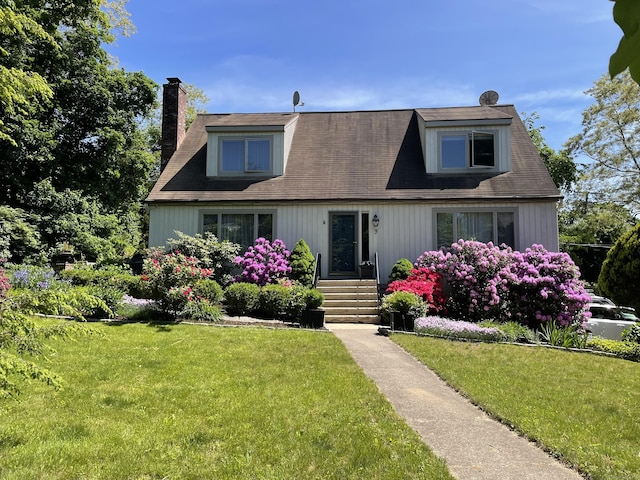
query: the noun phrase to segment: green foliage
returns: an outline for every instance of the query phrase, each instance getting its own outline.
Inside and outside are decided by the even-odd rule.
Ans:
[[[393,266],[388,280],[389,283],[400,280],[404,280],[410,275],[412,270],[414,267],[412,263],[409,259],[403,258],[397,261]]]
[[[390,311],[397,311],[402,315],[411,314],[416,318],[423,316],[426,314],[428,306],[420,296],[410,292],[402,291],[396,291],[383,297],[381,308],[381,314],[388,319]]]
[[[640,164],[637,159],[640,158],[640,87],[626,72],[612,79],[604,74],[586,93],[595,100],[582,114],[582,132],[568,140],[567,147],[572,155],[584,155],[590,159],[585,165],[579,180],[579,187],[576,191],[589,196],[589,200],[604,203],[614,202],[636,212],[640,206]]]
[[[554,320],[543,323],[541,326],[539,333],[541,340],[552,346],[555,346],[567,348],[585,348],[587,342],[588,334],[578,324],[571,324],[567,326],[560,326]]]
[[[241,246],[225,240],[220,242],[213,233],[206,231],[204,235],[198,234],[191,236],[187,235],[179,231],[174,231],[176,239],[171,238],[167,242],[169,250],[173,252],[178,252],[188,257],[193,257],[198,259],[202,268],[208,268],[213,270],[213,278],[222,285],[228,285],[232,278],[231,271],[235,257],[237,256],[240,250]]]
[[[323,304],[325,299],[324,294],[320,291],[316,289],[307,289],[304,293],[304,301],[306,309],[316,309],[320,308]]]
[[[193,294],[196,298],[200,298],[206,300],[212,304],[217,304],[221,302],[223,297],[223,288],[214,280],[207,278],[196,281],[196,282],[193,286]]]
[[[225,303],[227,310],[230,315],[246,315],[252,312],[257,308],[260,291],[260,287],[258,285],[244,282],[240,282],[236,283],[233,283],[226,287],[225,292]]]
[[[623,32],[623,36],[616,50],[610,59],[609,66],[609,73],[612,78],[621,73],[628,67],[631,77],[640,84],[640,57],[637,52],[640,52],[640,4],[635,0],[616,0],[613,9],[613,17],[615,22],[619,25]]]
[[[89,287],[76,287],[72,288],[51,288],[43,290],[25,290],[19,293],[13,292],[11,297],[22,312],[30,314],[41,314],[68,317],[78,320],[83,320],[87,318],[106,317],[113,317],[114,313],[103,299],[97,296],[98,292],[93,290]]]
[[[308,245],[304,239],[300,239],[295,245],[289,258],[289,265],[291,268],[290,278],[293,280],[298,282],[307,287],[311,287],[313,283],[313,274],[315,266],[315,259]]]
[[[76,286],[105,286],[116,287],[124,293],[136,298],[144,298],[149,296],[149,292],[145,288],[144,282],[140,276],[133,275],[128,267],[110,266],[96,267],[80,263],[75,263],[74,268],[60,271],[56,274],[61,280],[65,280]]]
[[[586,347],[590,349],[612,354],[620,358],[636,362],[640,362],[640,344],[631,342],[603,339],[598,337],[594,337],[587,341]]]
[[[633,306],[636,310],[640,312],[640,297],[637,292],[640,284],[640,223],[619,238],[609,252],[602,268],[598,281],[598,289],[605,296],[612,299],[616,304]]]
[[[174,317],[179,314],[193,295],[192,286],[198,281],[209,277],[212,273],[211,269],[202,268],[198,259],[194,257],[188,257],[181,253],[170,253],[166,254],[161,250],[153,250],[149,258],[144,261],[142,278],[146,282],[151,298],[155,300],[163,313]]]
[[[180,314],[181,318],[186,318],[190,320],[213,323],[220,321],[223,316],[223,312],[220,306],[212,303],[206,300],[194,300],[186,303]]]
[[[544,126],[536,126],[535,122],[539,119],[539,115],[535,111],[530,115],[523,114],[523,121],[526,127],[530,137],[552,178],[556,186],[566,190],[570,190],[577,177],[577,168],[567,149],[557,152],[548,145],[543,137],[542,132],[545,128]]]
[[[640,344],[640,324],[638,323],[634,325],[623,331],[621,337],[623,341],[627,342],[636,343]]]
[[[261,316],[266,318],[281,319],[285,316],[291,293],[290,288],[279,284],[267,284],[261,288],[258,297],[258,314]]]
[[[29,215],[22,209],[5,206],[0,206],[0,258],[16,263],[21,263],[25,261],[40,257],[41,247],[41,238],[40,233],[31,220]]]

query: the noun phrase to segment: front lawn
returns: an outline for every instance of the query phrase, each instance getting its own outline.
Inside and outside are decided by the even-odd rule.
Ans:
[[[35,383],[25,388],[19,402],[7,401],[0,403],[0,478],[6,479],[228,479],[430,479],[451,478],[443,462],[435,458],[416,433],[403,422],[331,333],[253,328],[227,328],[184,325],[90,325],[105,336],[81,337],[74,341],[53,342],[58,352],[48,366],[63,378],[64,390],[59,392]]]
[[[432,369],[445,380],[491,414],[509,424],[594,479],[640,479],[640,364],[620,359],[553,349],[500,344],[472,343],[406,335],[393,335],[392,339]]]

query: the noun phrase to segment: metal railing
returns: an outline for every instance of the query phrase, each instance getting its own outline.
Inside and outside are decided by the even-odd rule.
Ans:
[[[321,254],[317,253],[316,257],[315,262],[313,277],[312,287],[316,289],[318,281],[321,277]]]

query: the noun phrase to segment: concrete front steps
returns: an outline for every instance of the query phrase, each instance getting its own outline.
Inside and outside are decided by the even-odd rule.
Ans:
[[[325,297],[324,306],[326,323],[357,323],[380,324],[378,305],[378,297],[376,281],[367,279],[354,279],[342,280],[320,279],[316,288],[323,293]]]

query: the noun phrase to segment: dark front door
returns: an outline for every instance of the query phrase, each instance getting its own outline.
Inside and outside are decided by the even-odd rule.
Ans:
[[[329,273],[332,275],[338,275],[347,276],[356,275],[357,266],[356,262],[357,248],[357,213],[330,213],[330,258]]]

